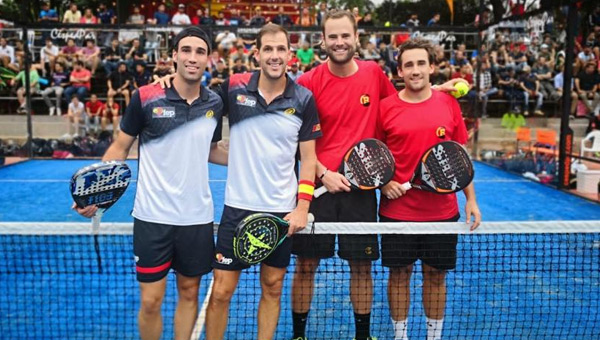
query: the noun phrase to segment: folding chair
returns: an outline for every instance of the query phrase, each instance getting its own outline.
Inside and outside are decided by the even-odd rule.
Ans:
[[[519,150],[528,151],[531,149],[531,129],[526,127],[519,127],[516,131],[516,151],[518,154]],[[527,147],[520,148],[520,143],[526,143]]]
[[[600,130],[594,130],[590,132],[589,132],[581,142],[580,155],[580,156],[584,156],[585,152],[600,152]],[[589,147],[586,146],[586,142],[590,142],[588,141],[592,141],[592,145]]]

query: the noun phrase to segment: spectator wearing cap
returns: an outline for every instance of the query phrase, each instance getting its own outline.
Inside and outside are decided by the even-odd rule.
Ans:
[[[67,87],[64,92],[66,99],[70,99],[75,93],[79,99],[79,101],[83,103],[85,99],[91,88],[91,72],[85,68],[83,62],[78,60],[74,62],[74,66],[73,70],[70,75],[70,80],[71,86]]]
[[[162,51],[160,57],[157,61],[153,73],[153,81],[158,79],[174,72],[174,63],[172,59],[168,54],[167,51]]]
[[[295,81],[304,73],[303,71],[299,69],[299,66],[297,62],[295,62],[291,64],[288,71],[287,72],[288,78],[293,81]]]
[[[85,67],[91,70],[91,76],[94,76],[97,69],[100,63],[100,50],[93,39],[87,39],[86,42],[86,46],[78,51],[79,59],[83,61]]]
[[[68,10],[65,13],[63,17],[63,23],[72,24],[79,24],[82,16],[81,13],[78,9],[76,3],[71,3]]]
[[[189,17],[185,12],[185,5],[183,4],[179,4],[177,13],[174,14],[170,22],[174,25],[190,25],[191,21]]]
[[[225,81],[229,76],[229,71],[226,67],[225,61],[221,58],[219,58],[217,62],[215,64],[215,68],[212,72],[211,75],[210,88],[212,89],[216,89],[221,84],[225,82]]]
[[[118,66],[117,70],[110,74],[107,80],[107,85],[108,89],[107,96],[109,98],[113,98],[120,95],[124,97],[126,107],[129,103],[130,97],[130,93],[129,88],[132,82],[130,73],[127,70],[127,66],[124,62],[120,62]]]
[[[133,76],[133,84],[135,89],[138,89],[143,86],[149,84],[152,80],[152,75],[146,68],[146,63],[142,62],[136,62],[135,65],[135,72]]]
[[[579,72],[575,80],[575,89],[579,97],[586,107],[589,113],[593,112],[597,117],[600,113],[600,95],[598,87],[600,86],[600,77],[596,69],[596,65],[594,61],[589,61],[585,66],[583,70]]]
[[[257,6],[256,8],[255,6],[255,12],[254,16],[250,19],[250,26],[261,27],[267,23],[266,18],[263,16],[261,7]]]
[[[80,22],[80,23],[85,24],[97,24],[98,22],[98,20],[96,16],[94,16],[91,8],[88,8],[84,10],[84,15],[81,17]]]

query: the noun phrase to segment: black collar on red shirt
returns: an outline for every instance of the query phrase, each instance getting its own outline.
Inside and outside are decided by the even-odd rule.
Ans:
[[[181,101],[185,100],[178,93],[173,85],[172,86],[166,89],[166,98],[169,100],[177,101]],[[201,85],[200,88],[200,99],[203,101],[208,101],[209,97],[208,89],[205,87]]]
[[[258,93],[258,84],[260,75],[260,71],[255,71],[252,75],[246,88],[248,92],[253,92]],[[295,91],[294,85],[295,83],[291,80],[289,78],[286,71],[285,78],[286,76],[286,87],[283,93],[283,97],[288,98],[293,98]]]

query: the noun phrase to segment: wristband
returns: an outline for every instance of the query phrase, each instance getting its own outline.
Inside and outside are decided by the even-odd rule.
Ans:
[[[319,180],[322,180],[329,170],[329,169],[326,168],[324,172],[319,176]]]
[[[301,180],[299,181],[298,192],[298,199],[304,199],[302,200],[312,201],[313,196],[314,192],[314,184],[312,181],[306,180]]]

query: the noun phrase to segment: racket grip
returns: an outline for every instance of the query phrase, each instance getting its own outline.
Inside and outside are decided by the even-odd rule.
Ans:
[[[315,188],[314,194],[313,194],[315,198],[317,198],[324,194],[328,192],[326,187],[324,185],[320,187],[316,189]]]
[[[412,186],[410,182],[404,182],[406,183],[401,184],[401,188],[405,191],[411,190]]]
[[[313,214],[312,213],[308,213],[307,218],[307,223],[310,224],[314,222],[315,220],[315,218]]]

